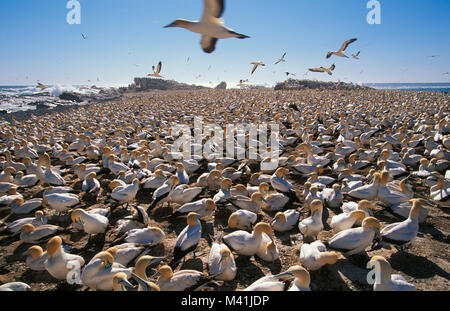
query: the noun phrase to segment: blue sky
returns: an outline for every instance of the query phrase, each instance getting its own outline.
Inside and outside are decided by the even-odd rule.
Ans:
[[[376,82],[448,82],[450,77],[442,73],[450,71],[450,18],[450,0],[381,0],[381,25],[369,25],[366,21],[368,0],[226,0],[225,25],[252,38],[242,40],[232,38],[219,41],[213,54],[206,54],[200,49],[200,35],[178,28],[162,29],[177,18],[197,20],[202,16],[203,0],[81,0],[81,25],[69,25],[66,21],[66,0],[1,0],[0,7],[0,85],[33,85],[38,80],[47,84],[90,84],[119,86],[131,84],[134,77],[142,77],[151,72],[151,67],[161,60],[163,64],[162,76],[182,82],[208,85],[210,81],[217,85],[221,80],[234,85],[241,79],[249,79],[252,84],[270,84],[284,80],[286,71],[294,73],[301,79],[308,68],[336,64],[335,74],[330,78],[327,74],[309,73],[307,78],[327,81]],[[360,61],[334,57],[325,59],[327,51],[339,49],[343,41],[354,37],[359,39],[346,50],[348,55],[361,50]],[[251,76],[251,62],[260,60],[266,63],[266,67],[261,67]],[[273,64],[285,51],[287,63]],[[81,33],[88,35],[88,40],[82,40]]]

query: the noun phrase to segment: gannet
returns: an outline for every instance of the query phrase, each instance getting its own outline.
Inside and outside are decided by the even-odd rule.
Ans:
[[[407,243],[413,240],[416,236],[418,232],[419,226],[419,217],[421,209],[422,209],[423,199],[411,199],[412,207],[410,211],[409,216],[406,220],[388,225],[383,228],[380,233],[381,233],[382,240],[396,245],[402,245]]]
[[[310,275],[308,271],[304,268],[301,266],[294,266],[290,268],[289,267],[288,271],[294,278],[294,280],[291,285],[288,291],[310,291]]]
[[[221,18],[225,8],[225,0],[204,0],[204,10],[202,18],[199,22],[195,22],[182,19],[178,19],[173,23],[166,26],[163,28],[174,27],[181,27],[196,33],[202,34],[201,45],[204,52],[211,53],[215,50],[215,46],[218,39],[222,39],[234,37],[241,39],[248,38],[248,36],[238,33],[224,26],[224,22]]]
[[[216,206],[213,199],[202,199],[194,202],[188,203],[187,203],[178,208],[172,216],[174,217],[192,212],[199,214],[200,219],[210,218],[214,213]]]
[[[31,224],[29,223],[22,226],[22,233],[20,234],[20,238],[23,242],[28,243],[36,243],[40,240],[44,239],[58,232],[64,230],[61,227],[53,225],[48,225],[48,224],[35,227]]]
[[[24,172],[20,171],[19,171],[14,178],[13,182],[19,186],[28,187],[32,187],[36,185],[39,181],[39,178],[34,174],[24,175]]]
[[[158,77],[162,78],[162,76],[160,74],[162,66],[162,62],[160,61],[158,64],[155,71],[155,66],[152,66],[153,72],[155,73],[151,74],[146,75],[148,76]]]
[[[156,189],[162,186],[167,179],[162,170],[159,169],[154,172],[154,175],[147,178],[142,181],[143,187],[145,189]]]
[[[285,58],[286,54],[285,52],[280,59],[278,59],[276,63],[275,64],[275,65],[281,62],[285,62],[284,56]]]
[[[156,227],[147,227],[142,229],[135,229],[129,230],[126,234],[125,241],[129,243],[134,243],[144,245],[155,245],[159,243],[164,240],[165,236],[164,232],[160,228]]]
[[[224,203],[233,196],[231,195],[230,190],[231,185],[232,187],[232,183],[231,179],[226,179],[228,178],[221,180],[221,187],[218,193],[213,197],[213,201],[217,204],[218,203]]]
[[[0,173],[0,182],[3,182],[12,183],[14,179],[12,175],[10,175],[17,172],[15,168],[8,166],[7,168],[3,170],[4,171]]]
[[[263,198],[261,193],[259,192],[254,192],[250,198],[241,195],[239,196],[234,196],[227,200],[231,203],[231,204],[237,207],[237,208],[247,210],[255,213],[259,213],[261,209],[261,206],[263,202]]]
[[[12,203],[9,206],[11,210],[14,214],[28,214],[41,207],[42,205],[43,199],[37,198],[31,199],[26,201],[26,203],[21,197],[14,199]]]
[[[48,88],[49,87],[40,83],[38,83],[36,87],[37,88],[42,89],[40,90],[44,90]]]
[[[289,210],[284,211],[286,212],[278,212],[275,216],[271,223],[271,225],[274,231],[282,232],[291,230],[292,229],[297,225],[298,220],[300,216],[300,214],[297,210],[291,209]]]
[[[309,71],[314,72],[326,72],[330,75],[334,74],[332,72],[332,70],[333,72],[336,67],[334,63],[333,65],[330,65],[332,66],[328,68],[324,68],[322,65],[320,68],[310,68]]]
[[[301,221],[298,225],[298,227],[303,236],[317,238],[317,236],[323,229],[322,214],[323,210],[323,206],[321,200],[313,200],[310,204],[311,216]]]
[[[35,212],[35,216],[34,218],[30,217],[19,219],[12,222],[7,226],[8,231],[12,233],[16,233],[20,231],[25,224],[31,224],[35,227],[39,227],[39,226],[47,224],[47,217],[45,217],[43,212],[41,211],[37,211]]]
[[[3,291],[32,291],[31,287],[27,284],[22,282],[9,282],[11,283],[7,283],[0,286],[0,292]]]
[[[343,195],[341,191],[341,186],[338,184],[333,184],[332,189],[326,188],[322,191],[322,197],[325,203],[331,208],[338,208],[342,205],[343,201]]]
[[[45,262],[45,269],[55,278],[59,280],[68,280],[69,272],[73,269],[80,268],[84,265],[85,261],[81,256],[66,253],[62,247],[62,240],[59,236],[55,236],[47,242],[46,249],[47,254],[48,258]]]
[[[373,181],[371,184],[362,186],[358,188],[352,190],[348,192],[349,195],[355,198],[369,200],[373,200],[377,198],[380,181],[380,174],[378,173],[374,173],[374,176]]]
[[[347,58],[349,57],[345,55],[344,52],[349,45],[357,40],[358,39],[354,38],[349,40],[348,40],[344,42],[339,50],[340,51],[334,52],[328,52],[326,57],[327,59],[334,55]]]
[[[332,264],[336,263],[340,256],[340,254],[336,252],[332,251],[332,252],[327,251],[326,246],[319,239],[311,244],[303,243],[300,250],[300,263],[308,269],[312,271],[320,269],[323,266],[327,264]]]
[[[75,209],[71,214],[71,220],[78,223],[82,224],[83,230],[87,233],[91,235],[92,234],[104,233],[109,223],[108,218],[99,214],[89,213],[81,209]]]
[[[255,255],[259,248],[260,243],[262,239],[262,233],[265,233],[271,236],[273,232],[269,224],[260,222],[256,225],[252,233],[247,233],[249,232],[239,230],[224,236],[223,240],[226,245],[232,250],[241,255],[248,256]]]
[[[165,258],[161,257],[157,257],[149,256],[145,255],[140,257],[136,262],[134,272],[132,276],[138,283],[138,291],[160,291],[159,286],[152,282],[150,280],[147,275],[146,271],[147,267],[159,262]]]
[[[161,291],[185,291],[194,290],[202,285],[211,281],[211,278],[206,275],[202,272],[195,270],[191,270],[187,269],[178,271],[174,273],[170,266],[165,265],[159,268],[157,275],[161,275],[158,279],[158,285]]]
[[[37,271],[45,271],[46,269],[45,264],[46,260],[47,262],[48,256],[47,252],[44,252],[42,248],[40,246],[36,245],[31,247],[27,250],[28,255],[26,259],[26,263],[28,267],[32,270]]]
[[[194,212],[189,212],[187,219],[187,225],[181,232],[178,236],[175,244],[174,251],[174,257],[172,262],[170,265],[173,269],[177,266],[178,262],[182,259],[188,254],[196,249],[201,237],[202,231],[202,226],[199,220],[200,215]]]
[[[114,189],[111,194],[111,198],[121,203],[128,203],[133,200],[135,199],[136,195],[139,190],[139,181],[136,177],[131,184],[123,186],[119,186],[115,188]]]
[[[100,189],[100,185],[99,181],[94,177],[96,177],[96,173],[94,172],[92,172],[88,174],[85,179],[82,183],[82,191],[87,192],[95,192],[95,191]]]
[[[252,70],[251,73],[252,74],[254,73],[258,66],[264,66],[266,65],[262,62],[261,61],[257,62],[253,62],[250,64],[254,65]]]
[[[116,274],[122,272],[126,274],[128,278],[131,277],[132,268],[127,268],[119,264],[114,262],[114,258],[109,252],[103,251],[94,256],[88,264],[84,268],[81,274],[81,279],[82,283],[92,289],[97,290],[111,291],[114,289],[114,285],[113,281]]]
[[[170,196],[170,195],[174,189],[178,184],[178,177],[174,176],[171,176],[164,184],[154,191],[152,198],[152,203],[148,210],[151,210],[158,205],[165,202]]]
[[[232,229],[236,229],[247,230],[251,229],[253,224],[256,222],[257,218],[257,214],[253,213],[253,212],[241,209],[239,210],[234,212],[229,216],[228,221],[228,227]]]
[[[185,204],[189,203],[202,193],[203,189],[202,187],[195,187],[189,186],[186,184],[182,184],[184,185],[180,185],[173,190],[168,199],[168,202],[172,203],[181,204]]]
[[[70,208],[80,203],[79,197],[75,194],[69,193],[51,193],[53,194],[44,195],[44,197],[42,201],[42,207],[47,207],[52,209],[55,210],[60,213],[69,211]]]
[[[360,51],[359,50],[356,54],[352,54],[352,57],[355,59],[359,60]]]
[[[383,257],[378,255],[371,258],[371,259],[368,263],[368,268],[378,267],[380,279],[376,279],[372,289],[375,291],[416,291],[416,287],[405,280],[405,278],[400,275],[396,274],[392,274],[392,269],[390,263]]]
[[[127,291],[127,288],[131,288],[134,289],[135,287],[128,281],[128,277],[126,273],[120,272],[119,272],[115,274],[113,278],[113,291]]]
[[[364,251],[373,241],[376,236],[380,237],[380,231],[381,226],[379,221],[373,217],[368,217],[363,220],[361,227],[348,229],[342,231],[336,234],[332,237],[328,243],[328,246],[333,249],[343,252],[343,256],[348,256],[360,253]]]
[[[361,221],[365,218],[366,218],[366,214],[364,211],[360,210],[355,210],[351,212],[347,214],[348,213],[342,213],[338,215],[333,216],[331,220],[330,227],[334,229],[335,232],[339,232],[346,229],[352,228],[352,227],[358,219]]]
[[[257,253],[256,251],[256,256],[267,262],[269,262],[274,263],[279,257],[279,251],[272,237],[267,235],[266,233],[262,233],[262,237]]]
[[[211,248],[208,259],[208,265],[210,274],[215,276],[215,279],[225,281],[231,281],[235,278],[237,273],[237,269],[235,261],[233,256],[230,250],[226,245],[222,243],[222,235],[220,234],[215,241],[212,242]]]
[[[284,291],[286,288],[286,284],[285,282],[293,277],[293,274],[289,271],[297,269],[295,265],[286,271],[277,275],[273,275],[265,276],[257,280],[243,290],[246,291]]]

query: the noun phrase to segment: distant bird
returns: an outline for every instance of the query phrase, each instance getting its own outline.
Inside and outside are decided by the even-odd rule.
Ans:
[[[334,64],[329,68],[325,68],[321,66],[320,68],[310,68],[309,71],[314,72],[326,72],[330,75],[332,75],[332,72],[335,68],[335,64]]]
[[[427,56],[430,58],[435,58],[439,55],[430,55],[432,56]]]
[[[344,42],[339,51],[335,52],[332,51],[328,52],[326,59],[327,57],[327,59],[334,55],[347,58],[349,57],[345,55],[344,52],[349,45],[357,40],[358,39],[354,38],[349,40],[348,40]]]
[[[215,50],[215,46],[219,38],[220,39],[235,37],[241,39],[250,38],[247,36],[236,32],[224,26],[224,22],[221,17],[225,9],[225,0],[204,0],[204,10],[203,15],[200,21],[190,21],[183,19],[178,19],[172,23],[163,28],[176,27],[184,28],[196,33],[202,34],[201,45],[204,52],[211,53]]]
[[[210,65],[208,68],[208,72],[210,70],[212,66]]]
[[[82,33],[81,34],[82,37],[85,41],[88,37]]]
[[[40,83],[37,83],[39,84],[35,87],[40,89],[43,90],[47,88],[49,87]]]
[[[241,80],[240,79],[239,84],[237,84],[238,87],[242,87],[247,86],[243,83],[249,80]]]
[[[296,76],[296,74],[287,72],[285,72],[285,73],[288,78],[289,75]]]
[[[163,77],[160,74],[162,66],[162,62],[160,61],[155,71],[155,66],[152,66],[152,68],[154,72],[153,74],[148,74],[148,76],[159,77]]]
[[[352,54],[352,57],[355,59],[359,60],[360,51],[359,50],[356,54]]]
[[[446,75],[449,75],[450,73],[450,72],[446,72],[442,74]]]
[[[188,63],[190,61],[190,57],[188,57],[187,60]]]
[[[252,74],[254,73],[258,66],[264,66],[266,65],[262,62],[261,61],[257,62],[253,62],[250,64],[254,65],[254,66],[251,73]]]
[[[195,78],[198,79],[202,76],[200,75],[199,75]]]
[[[278,60],[275,64],[275,65],[281,62],[285,62],[284,56],[285,58],[286,53],[285,52],[279,60],[278,58]]]

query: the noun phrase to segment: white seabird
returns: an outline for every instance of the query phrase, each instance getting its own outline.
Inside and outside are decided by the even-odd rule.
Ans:
[[[339,50],[340,51],[334,52],[332,51],[328,52],[327,57],[327,59],[334,55],[347,58],[349,57],[345,55],[344,52],[349,45],[357,40],[358,39],[354,38],[349,40],[348,40],[344,42]]]
[[[234,37],[240,39],[250,38],[248,36],[238,33],[224,26],[224,22],[221,17],[225,9],[225,0],[204,0],[204,10],[203,15],[200,21],[190,21],[183,19],[178,19],[172,23],[163,28],[176,27],[184,28],[196,33],[202,34],[201,45],[204,52],[211,53],[215,50],[215,46],[218,39],[222,39]]]

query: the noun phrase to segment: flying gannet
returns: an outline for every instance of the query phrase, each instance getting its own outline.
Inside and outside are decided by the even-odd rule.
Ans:
[[[163,77],[160,74],[162,66],[162,62],[160,61],[158,64],[155,71],[155,66],[152,66],[152,68],[154,72],[153,74],[148,74],[148,76],[159,77]]]
[[[352,54],[352,57],[355,59],[359,60],[360,51],[359,50],[356,54]]]
[[[314,72],[326,72],[330,75],[332,75],[332,72],[335,68],[335,64],[334,64],[329,68],[325,68],[321,66],[320,68],[310,68],[309,71]]]
[[[257,62],[253,62],[250,64],[254,65],[254,66],[251,73],[252,74],[255,72],[258,66],[264,66],[266,65],[262,62],[261,61]]]
[[[285,58],[286,53],[284,53],[281,58],[277,60],[277,63],[276,61],[275,65],[281,62],[285,62],[284,56]]]
[[[327,57],[327,59],[334,55],[347,58],[349,57],[345,55],[344,52],[349,45],[357,40],[358,39],[354,38],[349,40],[348,40],[344,42],[339,51],[335,52],[332,51],[328,52]]]
[[[184,28],[196,33],[202,34],[201,45],[204,52],[211,53],[215,50],[215,46],[218,39],[232,38],[233,37],[241,39],[250,38],[247,36],[236,32],[224,26],[224,22],[221,17],[225,9],[225,0],[204,0],[204,10],[203,15],[200,21],[190,21],[183,19],[178,19],[172,23],[163,28],[176,27]]]

